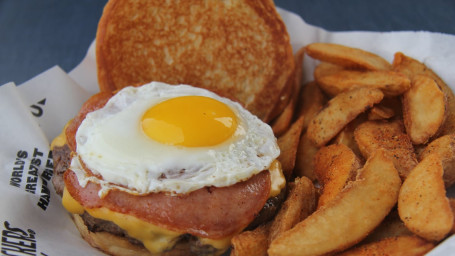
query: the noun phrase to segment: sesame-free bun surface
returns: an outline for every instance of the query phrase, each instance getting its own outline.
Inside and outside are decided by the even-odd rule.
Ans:
[[[277,103],[294,67],[294,61],[288,33],[271,0],[259,0],[255,1],[243,0],[196,0],[174,1],[152,0],[145,1],[129,0],[110,0],[106,5],[99,23],[96,41],[96,50],[99,86],[102,91],[113,91],[131,85],[143,84],[152,81],[159,81],[171,84],[187,84],[208,89],[221,95],[238,101],[246,108],[263,120],[268,121],[274,117],[272,111]]]

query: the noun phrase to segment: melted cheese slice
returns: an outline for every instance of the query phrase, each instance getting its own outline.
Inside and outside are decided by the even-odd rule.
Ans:
[[[82,205],[71,196],[65,187],[63,192],[62,203],[65,209],[69,212],[75,214],[83,214],[85,211],[93,217],[113,222],[121,228],[127,231],[128,235],[142,242],[146,249],[153,253],[159,253],[167,249],[171,249],[175,244],[182,233],[171,231],[146,222],[133,216],[112,211],[104,207],[93,209],[84,208]],[[271,183],[270,197],[277,196],[285,186],[285,179],[282,171],[280,162],[275,160],[270,167],[271,179]],[[203,244],[207,244],[222,251],[226,250],[230,245],[232,236],[226,238],[217,240],[206,238],[199,238],[199,241]]]
[[[176,238],[183,234],[171,231],[170,231],[144,221],[132,216],[112,211],[104,207],[92,209],[85,208],[71,196],[65,186],[62,199],[62,203],[66,210],[74,214],[81,214],[85,211],[93,217],[113,222],[121,228],[127,231],[128,235],[142,242],[146,249],[153,253],[159,253],[167,249],[172,248],[177,240]]]

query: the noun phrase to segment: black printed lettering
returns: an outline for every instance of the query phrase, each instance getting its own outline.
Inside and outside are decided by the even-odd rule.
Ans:
[[[26,151],[18,151],[16,155],[17,156],[14,163],[13,171],[11,172],[10,185],[16,187],[20,187],[22,180],[23,172],[25,163],[26,162],[22,159],[28,155]]]
[[[32,165],[39,167],[41,164],[41,159],[37,158],[32,158],[31,162],[31,166]]]
[[[36,255],[36,246],[35,233],[32,229],[27,230],[28,232],[18,228],[11,227],[9,222],[5,220],[4,225],[5,229],[2,232],[2,238],[1,249],[2,255]]]
[[[34,149],[33,157],[37,157],[37,156],[41,157],[45,154],[44,153],[39,151],[38,148],[34,148]]]
[[[43,114],[43,109],[40,105],[44,106],[46,101],[46,98],[45,98],[35,104],[30,106],[31,110],[32,109],[31,113],[35,116],[37,117],[41,117]]]
[[[28,178],[27,176],[27,183],[36,183],[38,181],[38,177],[33,177],[29,176]]]
[[[37,184],[26,184],[25,190],[30,193],[35,194]]]
[[[28,157],[28,155],[27,151],[23,151],[22,150],[18,151],[16,156],[19,158],[20,158],[24,159]]]
[[[21,179],[19,178],[11,178],[10,180],[10,184],[11,186],[20,187]]]
[[[46,180],[49,181],[51,180],[49,179],[51,179],[53,175],[53,171],[50,169],[45,169],[42,174],[41,177]]]

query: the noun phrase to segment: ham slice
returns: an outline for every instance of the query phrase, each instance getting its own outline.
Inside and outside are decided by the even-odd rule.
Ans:
[[[191,234],[196,236],[217,239],[228,237],[244,229],[256,216],[263,207],[269,196],[271,182],[269,171],[263,171],[247,180],[228,187],[215,187],[203,188],[184,195],[170,195],[163,193],[153,193],[143,196],[136,196],[123,191],[111,190],[103,199],[98,196],[100,185],[90,182],[85,187],[81,187],[74,172],[67,170],[64,176],[65,184],[70,194],[86,208],[94,208],[105,207],[113,211],[132,215],[155,225],[174,231]]]

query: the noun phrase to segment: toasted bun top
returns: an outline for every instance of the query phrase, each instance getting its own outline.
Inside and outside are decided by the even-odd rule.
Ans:
[[[106,5],[99,23],[96,41],[96,49],[99,85],[102,91],[112,91],[131,85],[141,84],[153,81],[160,81],[171,84],[187,84],[208,89],[239,102],[246,108],[263,120],[268,121],[272,119],[271,113],[294,67],[294,61],[288,33],[271,0],[250,1],[246,0],[205,0],[166,1],[156,0],[143,1],[127,0],[110,0]]]

